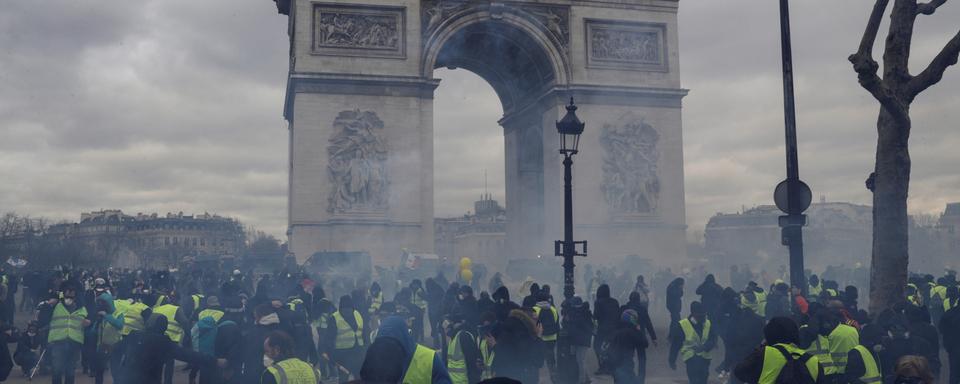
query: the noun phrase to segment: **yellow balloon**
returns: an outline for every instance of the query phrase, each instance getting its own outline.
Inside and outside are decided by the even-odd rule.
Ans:
[[[460,261],[460,265],[461,269],[469,269],[469,268],[471,264],[471,260],[467,257],[463,257]]]
[[[473,274],[471,270],[467,269],[464,269],[460,271],[460,276],[462,280],[468,282],[472,281]]]

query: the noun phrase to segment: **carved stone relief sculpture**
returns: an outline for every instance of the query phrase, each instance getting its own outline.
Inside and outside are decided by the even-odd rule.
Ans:
[[[594,20],[587,19],[586,23],[587,37],[587,50],[588,66],[597,67],[661,71],[667,71],[666,51],[664,38],[666,26],[662,24],[644,23],[634,23]]]
[[[642,119],[628,115],[616,123],[604,125],[599,142],[604,150],[602,170],[603,176],[601,191],[607,204],[614,213],[629,214],[652,214],[657,212],[661,188],[658,167],[660,152],[658,146],[660,136],[656,130]]]
[[[316,4],[314,8],[314,53],[335,55],[403,57],[405,53],[404,40],[404,9],[396,7],[346,6]]]
[[[384,123],[375,112],[357,110],[340,111],[333,124],[334,131],[327,148],[329,164],[328,168],[331,184],[328,211],[335,214],[366,213],[384,212],[388,206],[389,177],[387,165],[388,148],[383,136]]]
[[[423,36],[427,37],[445,21],[456,15],[485,10],[495,13],[509,11],[533,21],[549,36],[553,36],[556,40],[559,49],[566,50],[569,44],[569,22],[570,16],[569,8],[565,6],[544,5],[516,3],[497,3],[501,7],[494,7],[489,3],[461,0],[422,0],[421,15]]]

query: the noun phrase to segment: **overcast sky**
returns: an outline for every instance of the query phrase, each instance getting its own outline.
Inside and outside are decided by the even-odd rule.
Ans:
[[[286,20],[269,0],[143,0],[139,1],[7,0],[0,6],[0,210],[77,221],[80,212],[115,207],[128,213],[153,212],[217,213],[237,218],[280,237],[286,228],[287,132],[281,115],[287,67]],[[691,232],[701,231],[706,220],[716,212],[737,212],[743,207],[770,203],[772,188],[784,175],[779,39],[776,2],[748,0],[683,0],[680,11],[681,76],[684,87],[691,90],[683,108],[687,214]],[[859,86],[846,58],[858,44],[872,1],[803,0],[792,4],[801,177],[828,200],[870,203],[863,182],[872,167],[878,104]],[[462,215],[483,190],[485,168],[490,192],[503,201],[503,139],[496,122],[502,111],[490,86],[468,72],[440,70],[435,75],[444,79],[436,97],[436,206],[438,215]],[[950,201],[960,201],[960,91],[960,68],[951,68],[940,83],[920,96],[913,105],[911,212],[935,213]],[[960,4],[947,3],[934,15],[918,18],[911,67],[917,73],[960,27]]]

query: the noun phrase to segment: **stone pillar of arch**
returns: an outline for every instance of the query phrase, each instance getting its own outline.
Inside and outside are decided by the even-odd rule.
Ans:
[[[290,67],[284,115],[290,124],[289,247],[301,262],[317,251],[367,251],[383,266],[397,265],[402,248],[429,253],[433,248],[433,93],[439,81],[432,77],[435,67],[463,68],[489,81],[503,104],[504,116],[499,120],[505,139],[507,230],[507,255],[487,263],[500,269],[511,259],[553,257],[553,241],[562,237],[562,176],[555,121],[561,118],[570,96],[581,106],[577,114],[588,123],[574,169],[576,238],[590,241],[590,263],[607,263],[632,254],[666,263],[679,263],[686,257],[680,106],[686,91],[680,87],[677,38],[677,0],[574,1],[396,0],[335,1],[277,0],[279,12],[289,15]]]

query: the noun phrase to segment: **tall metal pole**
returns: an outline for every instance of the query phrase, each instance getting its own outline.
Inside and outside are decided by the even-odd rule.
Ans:
[[[573,239],[573,224],[572,213],[573,209],[572,196],[572,154],[566,154],[563,161],[564,169],[564,238],[563,242],[564,294],[564,299],[571,299],[574,295],[574,269],[575,265],[573,260],[576,254],[575,243]]]
[[[807,284],[804,275],[804,261],[802,241],[802,227],[805,223],[805,217],[802,213],[810,203],[801,201],[807,196],[800,196],[804,193],[809,194],[809,188],[805,191],[800,190],[807,186],[799,180],[796,124],[791,43],[788,0],[780,0],[780,16],[783,80],[785,128],[787,184],[786,189],[788,211],[787,217],[781,217],[780,225],[783,229],[782,233],[783,241],[789,248],[790,281],[792,286],[800,289],[803,295],[807,296]]]

